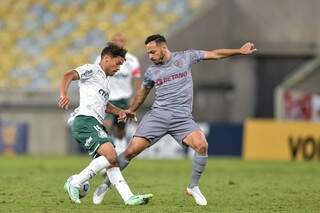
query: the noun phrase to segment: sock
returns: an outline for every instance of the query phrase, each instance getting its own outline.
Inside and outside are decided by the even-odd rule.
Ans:
[[[110,164],[107,159],[103,156],[99,156],[99,157],[92,160],[89,165],[71,180],[71,184],[72,184],[79,187],[81,184],[95,176],[100,170],[109,166]]]
[[[125,158],[124,153],[121,153],[117,158],[119,167],[121,171],[127,167],[130,161],[129,161]],[[111,185],[111,183],[108,177],[106,177],[104,182],[106,182],[104,183],[108,185],[109,188]]]
[[[189,185],[190,188],[193,188],[194,186],[198,186],[199,181],[202,174],[205,169],[205,165],[206,167],[208,157],[206,153],[206,155],[201,155],[197,153],[195,153],[193,158],[192,165],[192,174],[191,181]]]
[[[126,202],[133,194],[130,189],[128,185],[124,179],[124,177],[123,177],[119,167],[114,167],[107,170],[107,174],[112,185],[114,185],[117,190],[124,201]]]

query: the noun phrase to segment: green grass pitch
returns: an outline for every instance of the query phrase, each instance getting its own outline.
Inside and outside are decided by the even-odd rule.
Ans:
[[[134,160],[123,174],[134,192],[147,192],[155,195],[148,205],[140,206],[125,206],[115,190],[109,191],[103,204],[99,206],[92,204],[91,199],[95,187],[102,181],[101,177],[94,178],[91,182],[91,189],[89,195],[83,199],[81,205],[77,205],[70,202],[63,190],[63,185],[67,177],[77,172],[89,163],[89,158],[76,156],[63,157],[51,156],[36,156],[6,157],[0,156],[0,212],[86,212],[150,212],[154,213],[159,212],[275,212],[320,212],[320,167],[318,162],[282,162],[250,161],[228,158],[218,159],[213,157],[209,160],[207,169],[201,181],[200,186],[208,201],[208,207],[197,206],[191,197],[185,196],[184,191],[190,179],[191,165],[190,160]]]

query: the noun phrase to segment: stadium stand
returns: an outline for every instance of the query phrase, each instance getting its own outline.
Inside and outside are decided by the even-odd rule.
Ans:
[[[41,90],[55,90],[58,86],[58,79],[62,73],[81,64],[90,62],[97,55],[98,51],[115,32],[122,31],[126,33],[128,38],[127,47],[131,52],[137,53],[141,52],[141,46],[145,37],[151,33],[160,32],[165,32],[191,16],[186,15],[194,12],[203,4],[205,0],[152,0],[148,1],[136,0],[110,0],[106,1],[70,0],[30,0],[24,1],[2,0],[0,10],[0,48],[7,53],[0,58],[0,89],[32,91]]]

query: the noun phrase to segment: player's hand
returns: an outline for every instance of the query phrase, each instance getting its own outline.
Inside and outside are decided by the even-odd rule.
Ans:
[[[129,110],[121,110],[119,113],[118,118],[118,122],[126,122],[133,119],[136,120],[136,113],[132,112]]]
[[[63,109],[68,109],[70,104],[70,100],[69,97],[65,96],[60,96],[60,98],[58,102],[58,106]]]
[[[137,113],[130,110],[125,110],[125,112],[127,116],[128,119],[131,120],[137,121],[136,114]]]
[[[254,44],[250,42],[248,42],[244,44],[240,49],[240,53],[244,55],[252,54],[254,52],[258,50],[256,49]]]

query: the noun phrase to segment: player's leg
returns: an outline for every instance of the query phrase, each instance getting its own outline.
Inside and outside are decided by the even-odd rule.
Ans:
[[[132,159],[145,149],[150,146],[157,142],[160,138],[166,134],[168,130],[168,124],[170,121],[165,119],[170,119],[170,116],[164,113],[156,111],[149,111],[144,117],[140,123],[138,127],[134,137],[131,142],[128,146],[125,151],[118,156],[118,163],[121,170],[127,167],[131,159]],[[102,202],[105,195],[110,186],[110,182],[107,177],[102,185],[98,187],[94,193],[93,198],[93,203],[98,204]]]
[[[117,163],[117,154],[114,148],[111,143],[108,144],[112,146],[102,146],[98,149],[97,153],[102,156],[106,158],[110,163],[110,164],[107,169],[107,175],[112,185],[115,187],[125,203],[125,204],[130,205],[138,205],[147,203],[149,199],[154,196],[152,194],[140,195],[133,195],[133,194],[123,176]],[[100,170],[104,168],[99,168]]]
[[[104,129],[109,133],[111,133],[111,135],[112,135],[114,128],[115,122],[116,124],[116,119],[117,119],[115,115],[110,113],[107,113],[103,122]],[[106,169],[104,169],[100,171],[100,174],[104,176],[107,176],[106,171]],[[117,147],[116,143],[118,142],[116,141],[114,135],[113,137],[113,144]]]
[[[121,170],[125,169],[128,165],[131,159],[133,158],[140,153],[145,149],[150,146],[150,142],[147,139],[139,137],[134,137],[132,141],[124,152],[119,155],[117,159],[119,167]],[[95,191],[93,197],[93,203],[96,204],[101,204],[107,191],[110,187],[112,183],[112,181],[109,176],[104,180],[104,181]]]
[[[87,181],[94,177],[99,171],[110,166],[115,166],[117,165],[116,154],[113,154],[113,150],[115,152],[111,143],[106,143],[102,144],[98,144],[98,153],[102,153],[100,154],[102,155],[92,160],[86,168],[84,169],[78,174],[73,176],[72,180],[66,182],[65,186],[65,190],[68,192],[70,199],[76,203],[80,203],[79,194],[79,189],[81,185],[82,184]]]
[[[202,205],[207,205],[207,202],[205,198],[201,192],[198,185],[199,183],[200,178],[204,171],[206,166],[208,157],[207,153],[208,149],[208,144],[205,137],[204,133],[200,130],[191,133],[183,140],[185,144],[194,149],[195,153],[192,162],[192,174],[190,183],[188,187],[187,188],[187,194],[193,196],[196,201],[197,204]]]
[[[107,142],[112,142],[111,138],[107,134],[103,129],[102,125],[93,117],[80,115],[75,117],[71,130],[72,136],[84,149],[88,151],[89,155],[95,157],[97,153],[97,150],[105,149],[105,147],[112,147],[108,149],[113,149],[113,145]],[[65,183],[65,189],[68,193],[70,198],[73,202],[80,203],[79,194],[79,189],[80,185],[94,176],[97,172],[103,168],[110,166],[110,163],[105,156],[101,156],[93,159],[88,166],[73,178]],[[111,161],[112,165],[117,161]],[[109,152],[105,154],[110,154]]]
[[[205,168],[207,161],[208,156],[207,155],[208,148],[208,144],[205,137],[203,132],[200,130],[191,133],[184,139],[184,143],[188,145],[190,147],[195,150],[195,154],[193,160],[193,168],[191,181],[189,186],[192,188],[193,187],[198,185],[201,176]]]
[[[192,162],[192,175],[190,183],[187,189],[188,194],[193,196],[197,204],[202,205],[206,205],[207,203],[206,199],[202,194],[199,188],[198,184],[202,174],[204,172],[208,157],[207,154],[208,147],[206,139],[203,132],[200,129],[198,125],[194,122],[192,118],[186,118],[180,117],[178,118],[174,118],[170,126],[170,134],[174,137],[176,141],[182,145],[186,145],[190,147],[195,150],[195,153]]]
[[[75,186],[80,187],[81,184],[89,180],[95,176],[100,170],[105,168],[118,166],[117,165],[116,154],[113,147],[112,143],[102,143],[97,150],[97,154],[101,155],[93,159],[85,169],[84,169],[71,180],[71,184]]]
[[[134,196],[124,179],[122,175],[118,166],[117,159],[117,154],[112,143],[112,140],[105,131],[102,125],[95,119],[91,117],[85,116],[79,116],[75,118],[74,123],[72,127],[72,135],[89,153],[94,158],[87,167],[78,174],[74,176],[74,178],[66,183],[66,190],[69,194],[69,196],[75,203],[80,203],[79,196],[79,188],[81,184],[87,181],[95,176],[99,171],[108,167],[107,174],[112,183],[118,191],[121,196],[127,205],[131,205],[144,204],[152,195]]]
[[[145,139],[142,141],[135,137],[132,142],[126,150],[118,156],[118,161],[120,168],[119,167],[113,168],[107,170],[108,178],[108,179],[105,184],[110,187],[111,184],[116,187],[120,194],[120,190],[126,190],[121,188],[125,188],[126,183],[123,178],[121,179],[119,175],[121,174],[120,169],[122,170],[127,167],[131,159],[138,154],[148,147],[150,143]],[[123,197],[124,200],[127,205],[131,205],[142,204],[150,199],[153,195],[149,194],[145,194],[147,195],[136,196],[132,196],[127,200]],[[116,176],[112,175],[115,169],[118,173],[119,178],[116,181]],[[127,192],[129,189],[129,187],[127,187]],[[141,198],[142,200],[144,202],[141,202]],[[95,203],[100,203],[96,201]],[[120,188],[118,189],[118,187],[122,187]],[[102,201],[101,199],[100,204]]]

